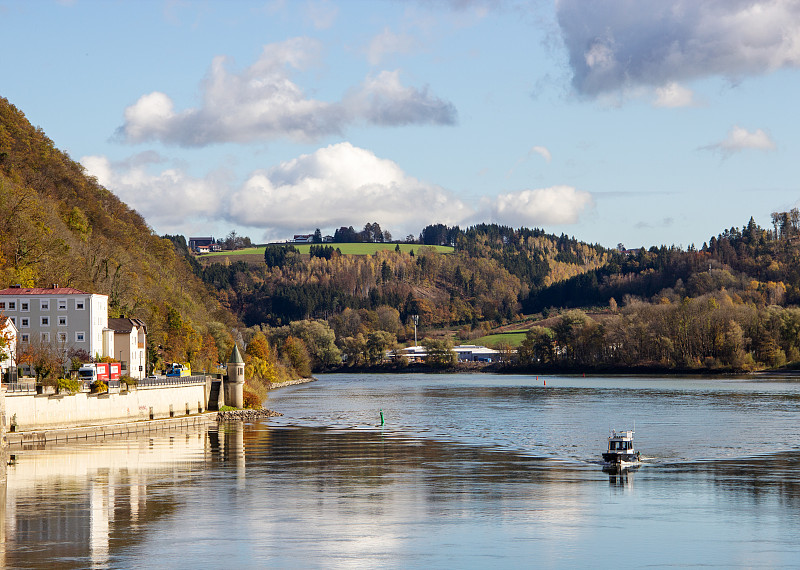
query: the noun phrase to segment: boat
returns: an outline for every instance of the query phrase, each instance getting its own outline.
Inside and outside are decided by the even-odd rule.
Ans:
[[[629,467],[640,463],[640,453],[634,449],[633,438],[634,430],[628,430],[620,431],[612,430],[611,434],[608,438],[608,451],[602,454],[603,460],[607,466],[620,467]]]

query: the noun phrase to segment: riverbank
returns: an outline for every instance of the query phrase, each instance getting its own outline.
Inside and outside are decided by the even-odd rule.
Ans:
[[[302,378],[283,382],[273,383],[269,384],[269,390],[272,390],[289,386],[308,383],[316,381],[316,378],[311,377],[309,378]]]

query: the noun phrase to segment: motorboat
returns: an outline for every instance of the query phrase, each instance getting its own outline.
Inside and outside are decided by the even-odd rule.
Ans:
[[[640,464],[640,453],[634,449],[633,438],[634,430],[617,431],[613,429],[608,438],[608,450],[602,454],[606,466],[617,467],[628,467]]]

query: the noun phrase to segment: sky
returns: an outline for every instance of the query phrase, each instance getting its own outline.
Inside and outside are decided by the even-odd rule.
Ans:
[[[493,0],[0,0],[0,92],[99,182],[144,216],[155,233],[223,237],[233,231],[258,243],[309,233],[377,222],[397,240],[418,234],[428,223],[468,226],[483,222],[542,229],[608,247],[695,246],[752,218],[763,227],[771,227],[771,213],[797,207],[800,200],[800,73],[800,3],[796,0]]]

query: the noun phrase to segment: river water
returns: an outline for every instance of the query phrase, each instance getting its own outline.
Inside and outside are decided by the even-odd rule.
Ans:
[[[233,423],[202,430],[15,451],[2,492],[0,564],[7,567],[226,568],[300,567],[305,568],[663,567],[760,568],[800,567],[800,382],[787,378],[740,379],[519,376],[478,374],[322,375],[318,381],[273,391],[266,406],[285,415],[252,424]],[[644,464],[623,473],[606,473],[599,462],[609,429],[634,429]]]

